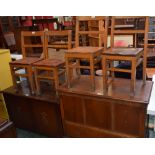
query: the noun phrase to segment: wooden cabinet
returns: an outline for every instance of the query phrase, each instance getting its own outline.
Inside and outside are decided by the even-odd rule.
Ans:
[[[52,96],[51,92],[46,93],[46,97],[43,93],[43,96],[36,96],[26,95],[25,96],[24,91],[20,90],[17,94],[15,91],[12,86],[11,88],[6,89],[4,92],[4,96],[6,104],[7,109],[9,114],[10,120],[12,120],[16,127],[29,130],[46,135],[50,137],[61,137],[63,136],[61,120],[59,103],[58,102],[55,98],[55,96]],[[26,89],[26,86],[22,88]]]
[[[76,83],[74,83],[74,87],[68,89],[65,85],[59,88],[59,92],[63,125],[65,135],[71,137],[145,137],[146,130],[145,126],[146,120],[146,112],[152,87],[152,82],[146,82],[146,86],[143,86],[142,81],[137,81],[136,86],[136,93],[134,97],[130,96],[128,85],[130,85],[130,80],[124,79],[116,79],[110,86],[106,94],[103,93],[103,86],[101,77],[96,77],[96,91],[92,92],[89,88],[90,83],[88,77],[84,76]]]
[[[12,79],[10,71],[9,62],[11,61],[10,50],[6,49],[0,49],[0,90],[1,91],[11,86],[12,86]],[[5,103],[3,97],[3,95],[0,91],[0,113],[0,117],[4,118],[8,118],[8,116],[7,111],[5,107]]]

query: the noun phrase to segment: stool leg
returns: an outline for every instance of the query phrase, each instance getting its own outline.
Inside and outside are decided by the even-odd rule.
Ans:
[[[136,59],[134,58],[131,62],[132,66],[131,64],[131,90],[130,90],[133,97],[135,93],[135,89],[136,75]]]
[[[10,69],[12,77],[13,85],[14,89],[17,90],[16,76],[15,73],[14,67],[11,63],[10,65]]]
[[[102,66],[103,80],[103,93],[106,93],[107,89],[107,72],[106,67],[107,69],[106,62],[106,56],[103,56],[102,59]]]
[[[94,69],[94,60],[93,56],[91,56],[90,61],[90,75],[92,86],[92,91],[96,90],[95,89],[95,82]]]
[[[36,91],[37,95],[40,95],[40,79],[39,81],[37,75],[38,77],[38,72],[37,67],[34,67],[34,74],[36,86]]]
[[[34,94],[34,84],[33,77],[32,66],[28,66],[27,68],[28,72],[28,77],[29,81],[32,94]]]

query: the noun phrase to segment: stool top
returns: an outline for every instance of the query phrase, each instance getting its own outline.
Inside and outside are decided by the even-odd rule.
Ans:
[[[98,52],[102,52],[103,51],[103,47],[94,47],[88,46],[90,47],[84,46],[83,47],[79,47],[73,48],[69,50],[68,49],[66,53],[75,53],[78,54],[76,53],[85,54],[92,54]]]
[[[39,61],[33,64],[34,66],[38,66],[51,67],[57,67],[64,64],[65,62],[59,59],[44,59],[46,60]]]
[[[108,50],[103,52],[103,55],[109,55],[118,56],[116,55],[121,56],[133,56],[134,57],[141,53],[143,50],[143,48],[112,48],[114,49],[110,49]]]
[[[10,62],[10,64],[24,65],[30,65],[40,60],[43,60],[40,58],[27,57],[25,58],[14,61]]]

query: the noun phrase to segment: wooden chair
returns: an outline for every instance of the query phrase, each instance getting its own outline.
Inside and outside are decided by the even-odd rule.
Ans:
[[[65,56],[66,62],[66,66],[67,78],[68,88],[72,87],[71,86],[71,81],[73,78],[71,70],[74,68],[78,70],[77,71],[78,78],[80,78],[80,69],[89,69],[90,71],[90,76],[92,85],[91,87],[94,92],[95,88],[95,78],[94,71],[95,65],[101,61],[101,57],[100,57],[103,50],[107,48],[107,44],[108,22],[108,17],[98,17],[82,16],[76,18],[76,34],[75,45],[76,47],[72,49],[67,51]],[[98,43],[97,47],[89,46],[90,45],[81,47],[82,42],[83,44],[83,40],[79,40],[81,39],[83,35],[88,35],[88,37],[94,37],[98,39]],[[98,28],[97,30],[93,30],[87,29],[89,30],[83,30],[83,28],[80,28],[80,23],[83,22],[91,22],[93,21],[98,22]],[[85,66],[80,65],[80,61],[83,60],[90,62],[88,66],[85,65]],[[87,44],[88,43],[84,44],[87,45]]]
[[[71,30],[65,30],[63,31],[48,31],[45,33],[45,37],[46,55],[47,59],[37,62],[33,64],[35,72],[35,80],[36,84],[37,94],[40,95],[40,81],[44,79],[45,80],[51,80],[55,82],[55,88],[58,88],[59,84],[60,84],[59,79],[59,77],[65,73],[64,67],[66,62],[58,58],[49,58],[49,50],[50,48],[61,49],[70,49],[71,47]],[[57,37],[62,37],[60,38],[67,37],[67,40],[56,40]],[[54,40],[53,38],[54,36]]]
[[[22,51],[23,59],[22,59],[15,61],[10,62],[10,66],[13,82],[13,86],[14,84],[15,89],[17,89],[17,80],[16,78],[22,77],[26,77],[28,79],[30,86],[31,91],[33,94],[35,90],[34,79],[33,81],[34,76],[33,75],[33,71],[32,64],[41,60],[44,58],[45,58],[45,53],[44,36],[44,31],[22,31],[21,34],[21,39]],[[42,58],[38,57],[29,57],[31,56],[30,53],[32,53],[33,49],[39,49],[41,48]],[[34,41],[36,38],[40,40],[40,43],[36,42],[30,42],[30,41],[28,38],[32,39],[33,38],[35,39],[31,41]],[[25,70],[25,73],[20,73],[21,68],[23,70]],[[25,41],[29,40],[28,43]]]
[[[146,57],[148,32],[148,17],[144,17],[124,16],[126,17],[120,16],[122,17],[112,17],[111,26],[111,46],[110,50],[104,52],[103,55],[102,61],[103,71],[103,80],[104,92],[106,92],[108,87],[108,83],[112,82],[107,80],[109,79],[108,78],[107,71],[110,71],[112,76],[112,81],[114,78],[114,73],[115,71],[120,72],[124,72],[131,73],[131,85],[130,90],[132,97],[134,94],[135,90],[136,72],[136,67],[142,62],[143,62],[143,82],[145,85],[146,77]],[[142,48],[114,48],[114,35],[118,35],[117,34],[125,35],[126,34],[144,34],[144,49]],[[130,29],[132,28],[120,29],[116,29],[117,27],[115,23],[115,20],[118,19],[126,19],[124,18],[131,19],[144,19],[145,21],[144,28],[142,29],[137,28],[139,27],[134,28]],[[131,63],[131,68],[129,69],[124,69],[116,68],[114,65],[114,61],[130,61]],[[110,61],[110,65],[106,64]],[[142,56],[143,57],[143,61],[141,60]]]

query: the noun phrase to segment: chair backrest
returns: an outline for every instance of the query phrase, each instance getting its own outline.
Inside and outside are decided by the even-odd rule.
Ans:
[[[113,16],[111,19],[111,39],[110,43],[112,48],[115,47],[115,39],[116,35],[129,35],[133,36],[133,43],[132,43],[134,47],[138,47],[136,46],[140,45],[138,42],[140,39],[141,43],[144,42],[147,44],[148,30],[148,17],[144,16]],[[144,43],[143,44],[144,46]]]
[[[21,34],[21,41],[22,51],[23,57],[40,57],[42,55],[43,58],[45,58],[45,38],[44,31],[22,31]]]
[[[46,52],[46,58],[49,58],[49,50],[50,48],[55,50],[56,48],[56,50],[67,49],[71,49],[72,47],[72,31],[70,30],[63,30],[61,31],[46,31],[45,34],[45,44],[46,50],[45,48]]]
[[[90,16],[80,16],[76,17],[76,33],[75,46],[77,47],[82,45],[80,44],[84,42],[83,38],[85,38],[87,40],[89,40],[89,44],[85,43],[84,46],[95,46],[93,45],[101,47],[105,46],[104,47],[104,51],[107,47],[107,43],[108,27],[109,17],[99,16],[92,17]],[[96,44],[91,41],[95,40],[94,41],[96,40]],[[84,36],[85,34],[85,37]]]

